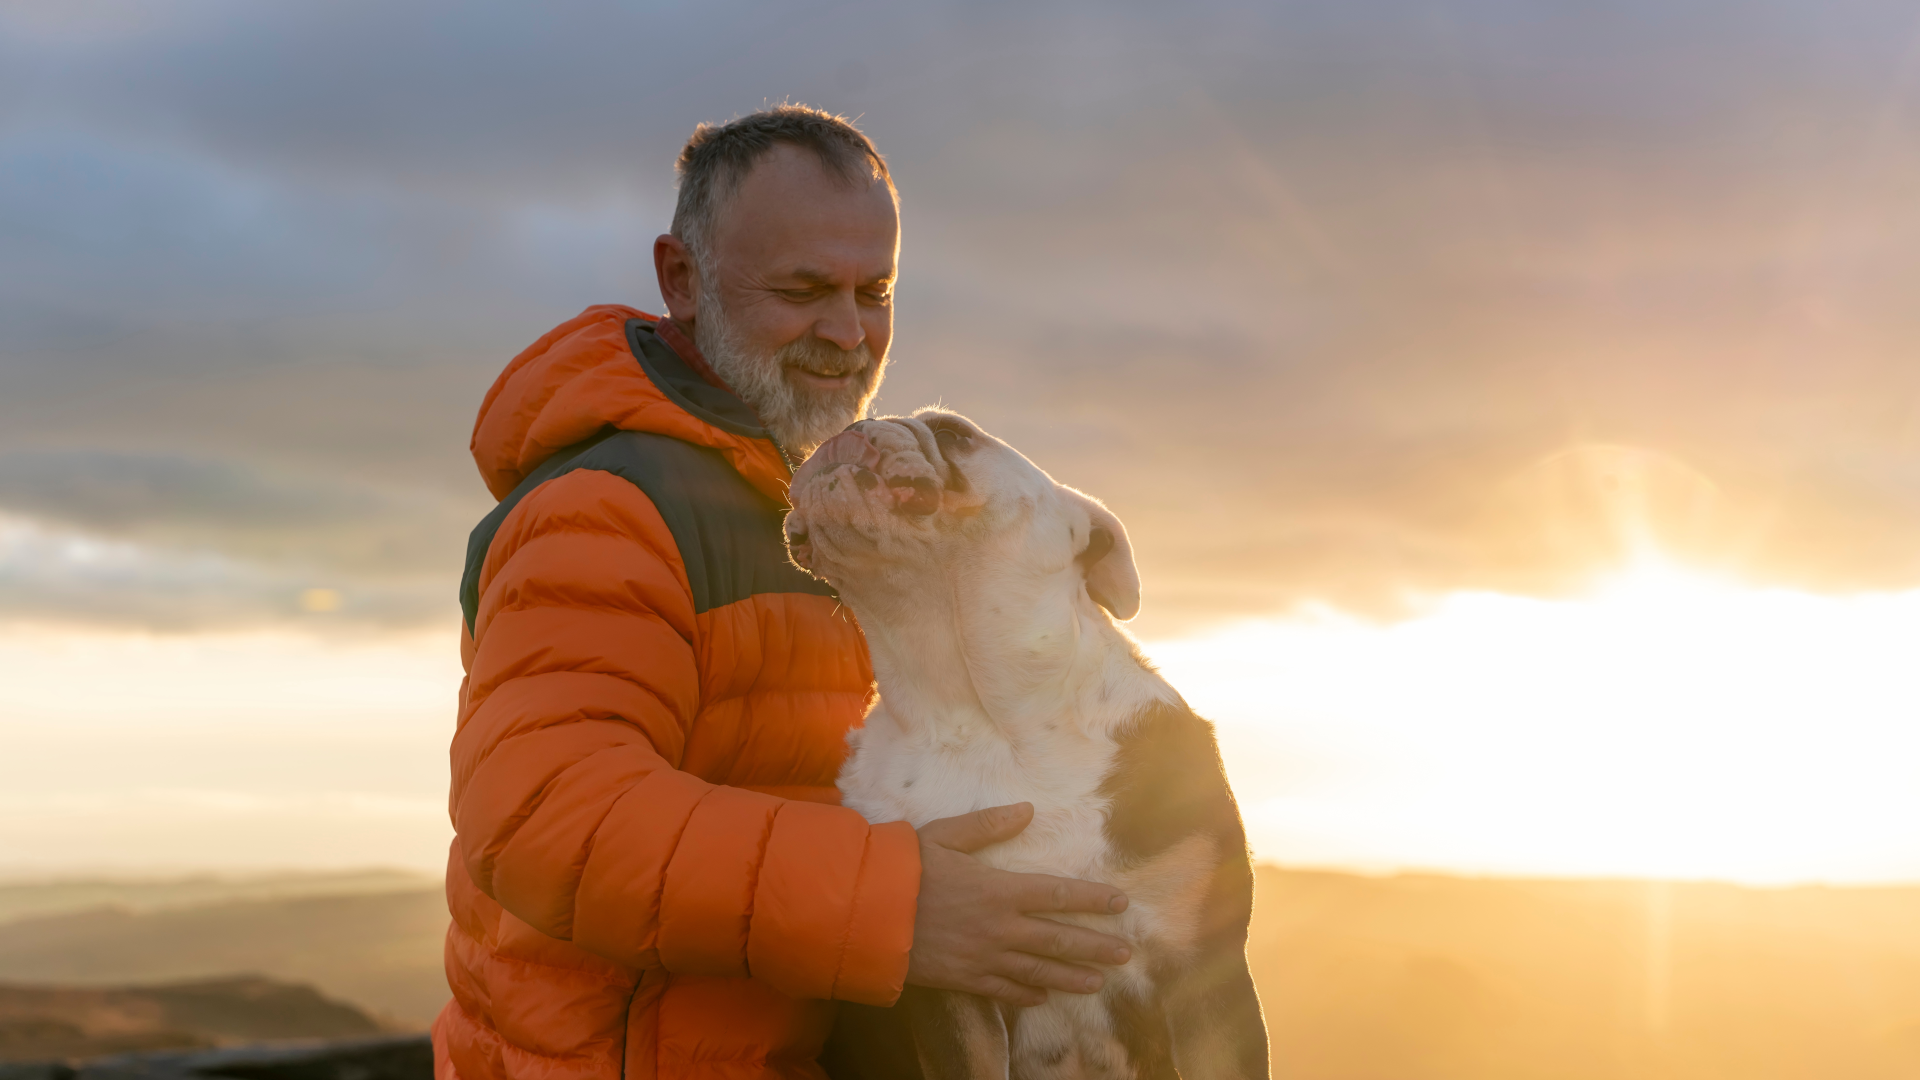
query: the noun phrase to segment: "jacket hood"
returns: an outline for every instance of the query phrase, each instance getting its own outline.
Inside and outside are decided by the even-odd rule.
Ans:
[[[753,487],[784,504],[791,471],[783,453],[744,403],[727,391],[709,383],[654,331],[659,318],[624,305],[597,305],[555,328],[513,359],[496,380],[481,405],[471,441],[473,458],[495,499],[504,498],[547,458],[608,428],[656,433],[720,451]]]

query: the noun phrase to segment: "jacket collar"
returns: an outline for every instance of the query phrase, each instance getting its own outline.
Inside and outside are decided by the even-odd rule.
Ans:
[[[655,322],[637,318],[628,320],[626,328],[630,348],[645,374],[668,399],[697,419],[730,433],[751,439],[764,439],[775,447],[790,470],[798,464],[764,427],[756,412],[727,387],[680,325],[666,318]]]
[[[654,333],[673,350],[684,363],[711,386],[730,394],[734,393],[731,388],[718,374],[707,359],[691,333],[675,319],[669,316],[662,318],[652,326]]]
[[[784,500],[792,467],[756,417],[735,395],[703,377],[653,330],[656,318],[626,305],[596,305],[555,328],[513,359],[494,381],[479,409],[470,445],[477,466],[495,498],[504,498],[546,459],[609,428],[657,433],[720,451],[747,480],[771,499]]]

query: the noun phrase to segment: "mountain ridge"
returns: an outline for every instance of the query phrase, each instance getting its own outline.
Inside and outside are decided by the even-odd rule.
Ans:
[[[1249,950],[1281,1072],[1307,1080],[1538,1080],[1706,1080],[1738,1075],[1743,1080],[1909,1080],[1920,1073],[1920,886],[1744,886],[1719,883],[1354,874],[1261,866]],[[448,998],[439,955],[449,916],[437,887],[379,893],[238,899],[196,907],[95,908],[0,923],[0,981],[95,987],[255,972],[360,1006],[391,1027],[423,1028]]]

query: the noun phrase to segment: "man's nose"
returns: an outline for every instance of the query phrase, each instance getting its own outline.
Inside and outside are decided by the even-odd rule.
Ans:
[[[865,330],[859,317],[859,308],[856,298],[850,292],[842,296],[836,294],[829,309],[814,325],[813,332],[817,338],[831,343],[846,351],[851,351],[859,347],[865,338]]]

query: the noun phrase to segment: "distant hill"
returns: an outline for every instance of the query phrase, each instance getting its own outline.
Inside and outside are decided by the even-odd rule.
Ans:
[[[382,1033],[382,1026],[358,1008],[326,999],[311,988],[251,977],[140,987],[104,988],[43,987],[0,984],[0,1061],[52,1060],[141,1051],[197,1048],[291,1039],[368,1037]]]
[[[23,875],[10,877],[0,872],[0,923],[35,916],[67,913],[102,907],[118,907],[139,911],[205,905],[238,900],[386,893],[438,887],[437,876],[401,870],[374,869],[339,872],[291,872],[217,875],[211,874],[157,878],[126,878],[106,877],[46,879]]]
[[[440,953],[449,918],[441,891],[415,888],[402,892],[249,900],[145,911],[105,908],[0,923],[0,981],[80,985],[111,985],[208,978],[247,973],[312,985],[325,994],[365,1007],[398,1025],[425,1027],[448,998]]]
[[[1261,868],[1250,952],[1274,1040],[1277,1075],[1302,1080],[1911,1080],[1920,1076],[1920,888],[1748,888],[1710,884],[1358,876]],[[71,912],[0,924],[0,980],[103,985],[254,972],[313,987],[402,1022],[424,1026],[448,996],[439,965],[446,910],[438,888],[366,894],[228,901],[196,907]]]
[[[1907,1080],[1920,1076],[1920,888],[1746,888],[1715,884],[1470,879],[1410,875],[1382,878],[1262,869],[1250,953],[1274,1041],[1278,1076],[1332,1080]]]

